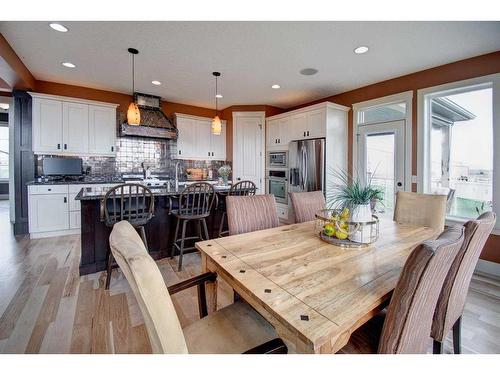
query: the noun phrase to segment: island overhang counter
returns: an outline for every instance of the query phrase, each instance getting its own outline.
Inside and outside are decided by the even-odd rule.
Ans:
[[[79,271],[81,276],[105,270],[107,255],[109,247],[109,236],[112,228],[106,226],[104,220],[103,199],[106,192],[100,189],[88,188],[83,188],[78,194],[75,199],[80,201],[81,207],[81,255]],[[156,260],[168,257],[171,251],[174,239],[176,219],[170,212],[172,205],[178,200],[181,190],[151,187],[155,200],[153,217],[145,227],[146,236],[150,255]],[[215,203],[211,211],[211,215],[206,219],[210,238],[218,237],[219,224],[222,217],[222,212]],[[219,204],[229,190],[230,186],[215,186]],[[188,228],[188,236],[195,235],[195,228]],[[178,254],[177,250],[174,255]]]

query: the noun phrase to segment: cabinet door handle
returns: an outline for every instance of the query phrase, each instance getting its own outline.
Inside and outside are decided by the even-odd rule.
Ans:
[[[57,145],[57,149],[61,149],[61,145],[59,142]]]
[[[114,152],[114,146],[111,146],[111,152]]]
[[[67,203],[67,199],[68,198],[64,197],[64,203]]]
[[[305,137],[306,136],[306,132],[304,130],[303,136]]]
[[[180,151],[179,149],[178,154],[181,155],[181,150]]]
[[[64,144],[64,149],[67,150],[67,144]]]
[[[210,152],[208,152],[208,156],[210,156]]]
[[[307,131],[307,136],[309,136],[309,131]]]
[[[48,187],[48,191],[51,191],[53,189],[49,188]]]
[[[214,156],[214,152],[212,152],[212,156]]]

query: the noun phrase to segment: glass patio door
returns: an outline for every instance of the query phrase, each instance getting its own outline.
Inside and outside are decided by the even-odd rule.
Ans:
[[[373,186],[381,189],[383,193],[383,201],[377,204],[376,208],[377,212],[390,214],[394,211],[395,197],[396,192],[405,188],[405,120],[391,122],[361,125],[358,128],[358,152],[359,170],[360,178],[366,182],[370,181]]]

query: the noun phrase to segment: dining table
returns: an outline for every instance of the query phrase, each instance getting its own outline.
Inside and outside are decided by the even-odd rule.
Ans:
[[[436,237],[438,233],[428,227],[396,223],[389,218],[381,218],[379,224],[379,235],[377,241],[363,247],[352,248],[339,246],[328,243],[319,238],[314,221],[280,226],[275,228],[197,242],[196,247],[200,251],[202,271],[217,273],[217,280],[207,284],[206,289],[209,312],[215,311],[217,304],[217,281],[222,279],[273,326],[279,336],[283,339],[291,353],[336,353],[347,344],[352,333],[387,306],[404,264],[410,253],[419,243]]]

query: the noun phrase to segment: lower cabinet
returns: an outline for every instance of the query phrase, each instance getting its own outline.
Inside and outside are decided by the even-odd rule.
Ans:
[[[92,187],[93,188],[108,189],[117,184],[103,184],[81,185],[72,184],[64,185],[29,185],[28,190],[29,230],[31,238],[47,237],[68,234],[78,234],[81,227],[81,206],[79,201],[74,199],[82,188]]]
[[[69,228],[68,203],[68,198],[67,193],[50,193],[46,194],[29,194],[29,227],[30,233],[48,232],[65,230]]]

